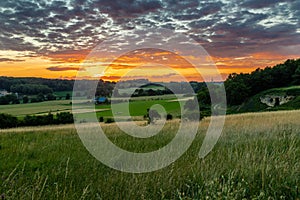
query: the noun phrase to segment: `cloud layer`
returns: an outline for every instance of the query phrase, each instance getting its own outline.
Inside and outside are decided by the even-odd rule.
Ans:
[[[265,52],[288,56],[293,55],[299,55],[300,41],[300,25],[299,21],[300,11],[300,2],[296,0],[277,1],[269,0],[248,0],[240,1],[216,0],[210,1],[198,0],[185,0],[181,1],[171,0],[162,1],[158,0],[67,0],[29,0],[19,1],[8,0],[0,2],[0,51],[32,52],[36,56],[45,56],[57,62],[70,61],[76,56],[78,63],[89,51],[106,38],[110,36],[124,36],[135,30],[142,30],[146,27],[156,28],[160,27],[167,28],[186,34],[194,39],[200,44],[214,57],[244,57],[261,52]],[[21,61],[16,58],[0,58],[0,62]],[[50,71],[56,68],[49,68]]]

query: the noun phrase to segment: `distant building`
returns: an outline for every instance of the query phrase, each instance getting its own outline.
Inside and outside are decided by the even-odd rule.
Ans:
[[[108,102],[108,98],[104,97],[95,97],[93,100],[94,103],[97,104],[103,104]]]

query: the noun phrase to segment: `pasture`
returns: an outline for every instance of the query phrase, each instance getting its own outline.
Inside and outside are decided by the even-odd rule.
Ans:
[[[55,100],[53,101],[48,101],[36,103],[21,104],[5,105],[0,105],[1,113],[5,113],[13,115],[21,118],[27,115],[45,115],[50,112],[54,114],[60,112],[72,112],[72,100]],[[152,105],[159,104],[165,107],[167,113],[174,115],[174,117],[180,115],[180,109],[178,101],[173,101],[176,97],[173,95],[164,95],[158,96],[133,97],[130,99],[129,106],[131,116],[142,118],[147,112],[147,109],[151,107]],[[112,117],[111,104],[101,104],[94,106],[98,117],[108,118]],[[89,113],[95,111],[91,109],[91,103],[84,104],[79,104],[82,111],[86,108],[88,108],[84,111]],[[120,112],[121,117],[124,112],[124,108],[126,107],[126,102],[121,102],[115,105]],[[83,99],[79,101],[85,102],[92,101],[88,99]],[[113,100],[117,100],[126,101],[122,98],[116,98]],[[181,95],[180,98],[185,99]],[[76,110],[73,111],[76,112]]]
[[[243,114],[227,116],[225,126],[222,135],[217,144],[210,154],[203,159],[198,158],[198,153],[210,120],[206,118],[201,121],[196,138],[186,153],[170,166],[155,172],[140,174],[133,174],[116,171],[102,164],[89,154],[81,142],[74,127],[70,125],[19,128],[0,131],[0,193],[2,199],[121,199],[274,199],[300,199],[300,126],[299,122],[300,111],[279,111],[274,112]],[[158,149],[171,141],[179,125],[179,121],[172,121],[167,123],[162,131],[156,136],[146,139],[139,139],[130,137],[119,130],[115,124],[102,124],[109,139],[119,146],[130,151],[138,152],[151,151]]]
[[[13,115],[19,117],[23,117],[26,115],[43,114],[47,114],[50,112],[69,111],[71,111],[72,107],[71,103],[70,105],[71,100],[57,100],[53,101],[48,101],[36,103],[20,104],[4,105],[0,105],[0,107],[1,113],[5,113]]]

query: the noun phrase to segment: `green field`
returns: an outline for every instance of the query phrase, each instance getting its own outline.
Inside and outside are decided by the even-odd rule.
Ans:
[[[136,100],[138,101],[133,101],[129,102],[129,106],[130,116],[143,116],[147,113],[147,109],[154,105],[158,104],[164,107],[167,113],[169,113],[175,116],[181,115],[180,114],[180,106],[178,102],[178,101],[158,100],[150,100],[146,101]],[[118,110],[119,114],[118,116],[127,116],[123,113],[125,113],[124,109],[127,107],[125,103],[119,103],[115,105],[116,110]],[[97,112],[97,116],[112,117],[112,111],[108,110],[106,111]],[[95,108],[98,109],[108,108],[110,109],[110,105],[96,105]]]
[[[71,103],[70,105],[71,100],[56,100],[54,101],[48,101],[36,103],[21,104],[5,105],[0,105],[0,112],[10,114],[16,116],[21,116],[37,114],[46,114],[49,112],[67,111],[71,111],[72,107]]]
[[[57,100],[53,101],[48,101],[36,103],[21,104],[5,105],[0,105],[0,112],[10,114],[19,117],[23,117],[27,115],[44,115],[50,112],[54,113],[61,112],[71,112],[72,110],[71,100]],[[175,99],[174,95],[162,95],[164,96],[147,97],[149,96],[143,97],[134,97],[130,99],[132,99],[129,103],[130,112],[131,116],[137,116],[141,117],[147,113],[147,109],[156,104],[159,104],[165,107],[167,113],[174,115],[174,117],[180,115],[180,109],[178,101],[172,101]],[[100,105],[95,105],[95,109],[97,110],[97,117],[104,116],[105,118],[112,117],[111,106],[109,105],[104,104]],[[116,107],[119,111],[121,117],[124,112],[124,108],[126,104],[123,102],[116,104]],[[81,107],[87,107],[91,108],[91,104],[82,104]],[[83,102],[87,102],[89,100],[82,100]],[[86,111],[91,113],[92,111]],[[121,100],[125,99],[120,98]]]
[[[63,99],[65,99],[65,98],[68,93],[71,97],[73,93],[73,91],[57,91],[53,93],[55,96],[60,97]]]
[[[155,172],[140,174],[133,174],[116,171],[102,164],[89,154],[81,142],[75,130],[72,125],[18,128],[7,130],[0,130],[0,194],[3,199],[111,199],[233,199],[300,199],[300,126],[299,122],[300,111],[280,111],[275,112],[244,114],[227,116],[225,128],[221,137],[212,152],[205,158],[200,160],[197,156],[209,122],[209,118],[205,118],[200,124],[197,136],[189,150],[179,159],[168,167]],[[168,122],[160,135],[147,139],[136,139],[124,134],[114,125],[103,125],[109,139],[122,148],[137,152],[152,151],[165,145],[171,140],[179,124],[178,121]]]

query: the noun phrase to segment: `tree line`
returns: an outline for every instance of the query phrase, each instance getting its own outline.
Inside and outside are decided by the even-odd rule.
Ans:
[[[277,65],[273,67],[267,67],[263,69],[258,68],[254,71],[250,73],[242,73],[238,74],[234,73],[229,75],[224,84],[226,89],[227,97],[227,103],[230,105],[238,105],[244,102],[245,100],[254,95],[265,90],[279,87],[283,87],[295,85],[300,85],[300,59],[294,60],[289,59],[285,62]]]
[[[39,90],[41,89],[37,87],[45,87],[43,88],[49,90],[49,88],[53,91],[69,91],[73,90],[74,80],[53,79],[37,78],[30,78],[32,77],[26,78],[21,78],[9,77],[1,76],[0,79],[0,89],[4,89],[10,92],[11,92],[11,89],[24,90],[32,93],[32,91],[26,86],[34,86],[34,88]],[[34,93],[37,94],[41,92],[45,94],[51,92],[49,91],[39,91]],[[24,84],[26,88],[21,88],[24,87]],[[26,94],[30,94],[25,92],[24,92]]]
[[[21,119],[9,114],[0,113],[0,128],[11,128],[15,127],[32,126],[50,125],[65,124],[73,123],[74,121],[73,114],[69,112],[62,112],[54,115],[51,113],[46,114],[48,115],[28,115]]]
[[[36,96],[28,97],[27,95],[23,95],[22,98],[18,97],[17,95],[13,93],[14,94],[10,94],[3,96],[0,97],[0,105],[16,104],[20,104],[22,102],[23,104],[40,102],[56,100],[57,98],[53,93],[49,93],[45,95],[46,94],[40,93]],[[67,93],[65,97],[66,100],[69,100],[71,97],[69,93]]]
[[[231,73],[224,82],[226,91],[228,105],[238,105],[242,103],[250,97],[260,92],[268,89],[300,84],[300,59],[294,60],[289,59],[285,62],[272,67],[267,67],[263,69],[259,68],[250,73]],[[37,78],[24,78],[0,77],[0,89],[4,89],[10,92],[20,93],[26,95],[37,95],[41,97],[45,94],[50,99],[52,98],[50,94],[54,91],[69,91],[73,90],[74,80],[49,79]],[[209,94],[205,85],[205,83],[197,82],[184,83],[176,82],[165,83],[167,90],[148,90],[141,88],[137,90],[134,96],[157,95],[162,95],[172,93],[186,93],[189,84],[193,88],[194,92],[198,94],[200,106],[209,104]],[[95,96],[103,96],[110,97],[115,87],[116,83],[102,80],[78,80],[82,82],[78,92],[84,91],[89,98],[93,98]],[[130,87],[135,84],[149,84],[148,80],[141,79],[141,80],[124,81],[119,84],[115,91],[117,96],[121,96],[117,90],[123,87]],[[8,95],[9,96],[0,99],[0,104],[13,103],[19,103],[19,100],[12,95]],[[96,92],[91,91],[91,85],[94,85],[95,83],[97,87]],[[215,90],[218,90],[217,85]]]

